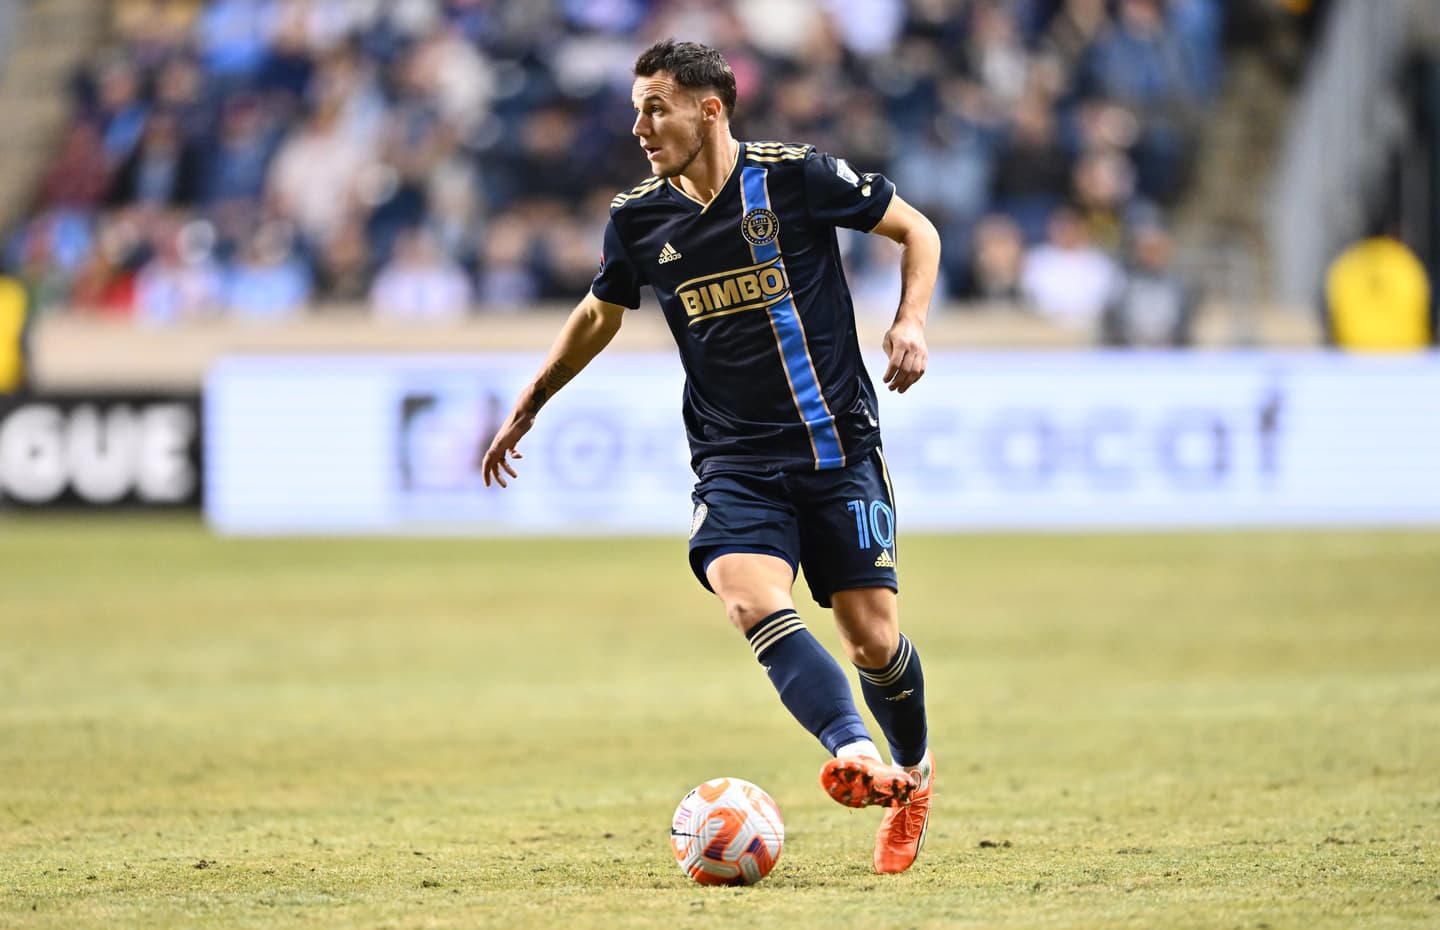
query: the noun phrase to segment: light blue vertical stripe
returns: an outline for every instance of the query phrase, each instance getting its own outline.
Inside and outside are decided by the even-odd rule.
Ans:
[[[834,418],[827,408],[818,385],[793,296],[788,296],[767,310],[779,339],[783,362],[803,420],[810,432],[817,456],[817,468],[834,468],[844,465],[845,458],[834,423]],[[742,171],[743,208],[745,212],[757,207],[770,208],[765,181],[765,168],[745,166]],[[778,241],[772,241],[763,245],[752,245],[752,252],[757,262],[767,261],[779,256]]]

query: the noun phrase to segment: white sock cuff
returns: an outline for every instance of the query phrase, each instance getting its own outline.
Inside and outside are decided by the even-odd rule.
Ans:
[[[863,739],[848,743],[838,748],[836,752],[836,758],[842,758],[852,756],[859,756],[884,761],[874,741],[867,739]]]

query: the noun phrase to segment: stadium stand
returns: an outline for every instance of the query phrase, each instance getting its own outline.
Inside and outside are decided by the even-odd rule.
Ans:
[[[636,49],[653,37],[678,33],[721,45],[735,63],[741,85],[740,134],[754,138],[803,139],[889,174],[942,225],[949,246],[944,285],[951,297],[981,296],[991,269],[977,267],[976,222],[989,214],[1010,219],[1026,247],[1046,240],[1049,216],[1061,203],[1079,197],[1112,262],[1126,224],[1140,216],[1152,221],[1184,191],[1197,125],[1219,82],[1221,21],[1215,0],[1125,0],[1110,11],[1102,0],[924,3],[795,0],[782,4],[401,2],[134,1],[112,5],[111,42],[75,76],[69,124],[25,217],[6,240],[6,263],[36,284],[42,307],[72,307],[154,323],[213,314],[272,317],[332,303],[364,301],[419,226],[439,275],[463,275],[483,306],[518,308],[536,300],[569,299],[586,286],[607,198],[644,174],[629,137],[628,66]],[[878,258],[856,246],[852,253],[860,279]]]
[[[1276,148],[1287,95],[1304,55],[1303,29],[1321,20],[1325,4],[1290,0],[858,0],[616,0],[608,3],[451,0],[115,0],[104,35],[70,79],[63,130],[32,170],[34,196],[13,214],[3,242],[4,269],[24,281],[40,314],[132,321],[158,331],[192,320],[291,320],[368,314],[389,321],[494,318],[573,299],[588,285],[609,198],[645,174],[630,134],[629,67],[638,49],[659,36],[688,36],[723,48],[741,85],[738,136],[810,141],[894,178],[902,192],[936,220],[946,243],[941,299],[976,314],[1020,311],[1074,343],[1181,345],[1267,341],[1253,318],[1244,331],[1196,311],[1218,292],[1232,303],[1259,301],[1264,260],[1253,170],[1245,188],[1235,163]],[[895,282],[887,245],[857,234],[844,243],[861,314],[887,312]],[[1170,296],[1147,320],[1127,319],[1126,297],[1137,289]],[[1278,335],[1279,342],[1314,340],[1310,321]],[[1255,53],[1256,36],[1279,36],[1292,44]],[[1257,57],[1288,65],[1255,79]]]
[[[13,3],[0,4],[0,72],[2,74],[8,59],[16,29],[18,17],[18,11]]]

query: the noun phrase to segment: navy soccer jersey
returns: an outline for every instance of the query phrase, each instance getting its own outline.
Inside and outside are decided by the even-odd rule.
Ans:
[[[601,266],[591,287],[596,298],[633,309],[639,306],[641,286],[653,288],[678,346],[687,378],[683,408],[694,470],[700,477],[726,470],[773,472],[832,469],[861,461],[879,445],[877,399],[858,347],[852,301],[843,273],[835,229],[842,226],[868,231],[880,222],[894,194],[893,184],[881,175],[856,173],[845,161],[801,144],[743,142],[731,174],[714,200],[704,206],[664,179],[652,178],[613,199]]]

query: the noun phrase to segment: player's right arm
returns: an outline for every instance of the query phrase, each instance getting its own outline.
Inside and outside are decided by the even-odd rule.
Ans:
[[[495,436],[482,460],[482,474],[485,485],[490,486],[492,479],[502,487],[507,487],[506,475],[517,478],[517,473],[507,457],[518,459],[524,457],[516,448],[519,441],[533,426],[536,416],[545,403],[607,346],[621,326],[624,307],[599,299],[593,292],[586,295],[572,312],[554,342],[535,380],[521,393],[510,416]]]

